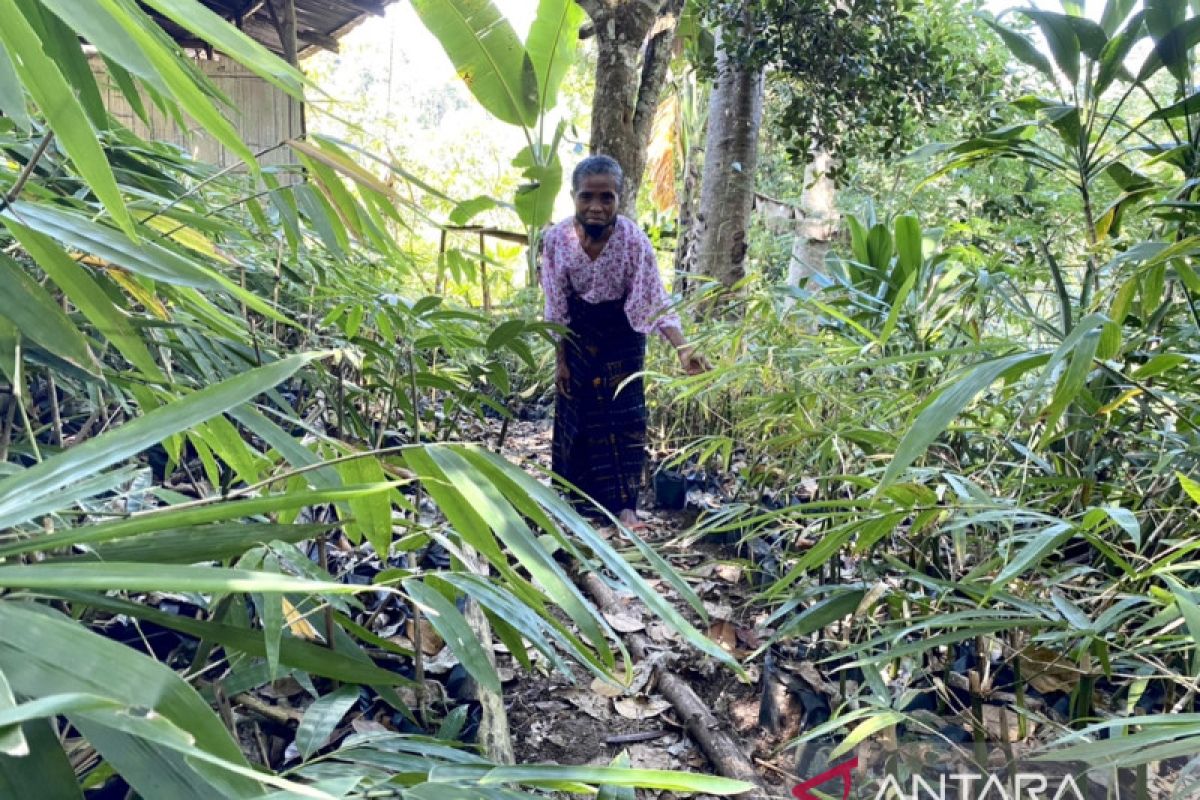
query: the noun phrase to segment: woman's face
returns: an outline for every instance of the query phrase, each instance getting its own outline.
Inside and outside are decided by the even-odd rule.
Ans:
[[[601,174],[582,177],[579,187],[572,193],[576,209],[576,218],[588,234],[593,236],[602,234],[604,230],[615,222],[619,198],[617,183],[613,175]]]

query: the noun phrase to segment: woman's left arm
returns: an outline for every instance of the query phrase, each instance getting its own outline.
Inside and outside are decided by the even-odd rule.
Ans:
[[[706,360],[689,345],[683,335],[681,321],[678,315],[670,311],[670,298],[667,294],[659,274],[655,254],[648,238],[642,237],[641,249],[632,278],[625,307],[627,316],[632,327],[642,333],[646,334],[656,331],[675,347],[684,370],[690,375],[698,374],[710,368]]]

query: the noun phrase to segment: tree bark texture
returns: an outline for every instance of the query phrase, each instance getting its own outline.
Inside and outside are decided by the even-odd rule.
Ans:
[[[786,285],[801,288],[807,288],[812,275],[823,272],[824,260],[839,224],[839,217],[836,206],[836,185],[828,175],[833,162],[828,151],[815,151],[806,169],[804,189],[801,200],[802,216],[797,225],[793,242]]]
[[[609,155],[620,163],[626,176],[620,211],[627,216],[634,216],[638,191],[642,181],[654,115],[666,76],[683,0],[579,0],[579,4],[592,19],[597,49],[597,62],[590,149],[592,153]],[[639,58],[644,45],[644,57]]]
[[[687,296],[695,287],[691,277],[696,274],[696,246],[697,230],[695,222],[697,210],[697,190],[701,179],[700,160],[703,150],[699,145],[694,144],[688,149],[683,166],[683,188],[679,197],[678,212],[678,232],[675,256],[675,272],[678,291]]]
[[[749,217],[754,198],[754,178],[762,113],[763,73],[761,69],[745,69],[731,58],[723,46],[725,31],[719,30],[717,40],[717,76],[710,101],[698,224],[697,271],[730,287],[744,277]],[[745,12],[749,18],[751,4],[747,2]],[[753,30],[748,19],[744,31]]]

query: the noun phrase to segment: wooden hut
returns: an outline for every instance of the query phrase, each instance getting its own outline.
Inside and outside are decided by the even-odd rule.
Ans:
[[[200,0],[203,4],[273,52],[293,64],[318,50],[337,51],[339,38],[372,15],[381,17],[392,0]],[[243,139],[256,153],[304,133],[304,112],[302,104],[202,42],[194,39],[190,33],[148,9],[148,13],[186,50],[196,58],[198,67],[232,103],[231,117]],[[170,142],[186,149],[201,160],[224,166],[237,160],[206,133],[181,129],[174,120],[148,104],[148,122],[138,118],[118,88],[106,77],[103,62],[97,57],[92,63],[110,112],[144,138]],[[264,156],[264,163],[278,163],[290,157],[284,149]]]

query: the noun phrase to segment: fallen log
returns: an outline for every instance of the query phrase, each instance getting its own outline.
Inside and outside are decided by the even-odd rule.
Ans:
[[[769,795],[758,772],[746,755],[713,715],[705,703],[684,679],[660,665],[656,669],[657,688],[676,710],[686,729],[722,776],[754,784],[759,789],[741,796],[747,800],[767,800]],[[595,572],[582,576],[581,583],[602,611],[616,611],[620,608],[616,595]],[[635,633],[628,636],[627,641],[631,654],[639,661],[647,659],[650,654],[650,641],[641,634]]]

